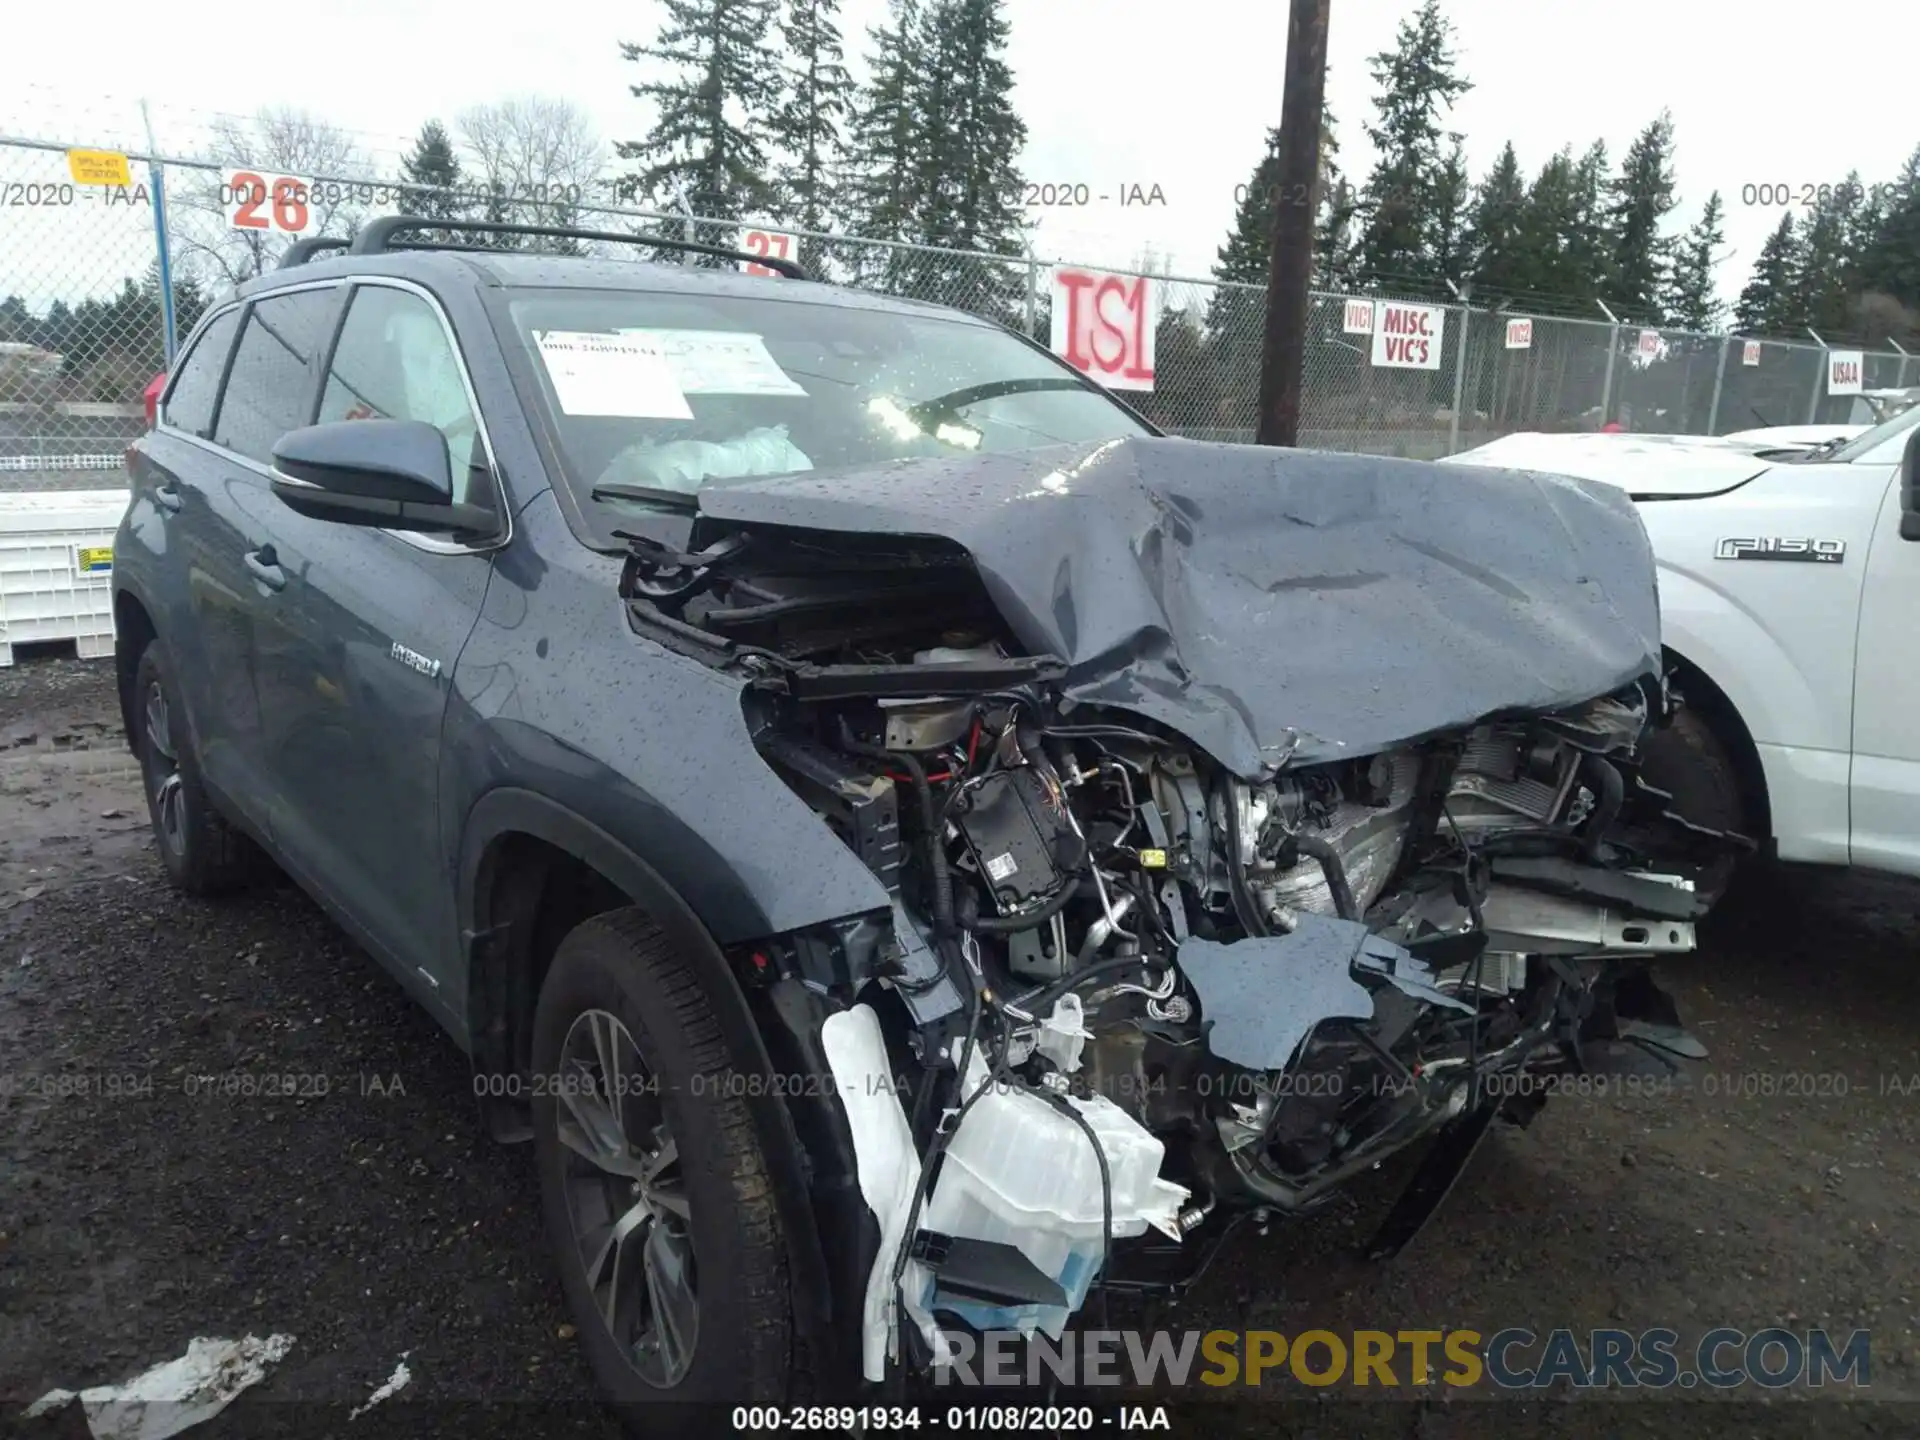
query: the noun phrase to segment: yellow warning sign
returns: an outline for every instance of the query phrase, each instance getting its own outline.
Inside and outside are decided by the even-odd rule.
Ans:
[[[66,152],[71,177],[76,184],[126,187],[132,184],[128,157],[124,153],[82,149],[71,149]]]

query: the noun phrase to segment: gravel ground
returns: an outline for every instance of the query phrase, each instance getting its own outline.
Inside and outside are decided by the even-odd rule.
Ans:
[[[194,1436],[254,1436],[301,1417],[321,1434],[610,1435],[548,1269],[528,1153],[495,1147],[479,1134],[465,1061],[430,1019],[288,884],[214,904],[175,896],[153,855],[134,766],[121,744],[108,664],[50,661],[0,671],[0,1065],[14,1091],[0,1090],[0,1431],[84,1435],[77,1413],[26,1426],[18,1410],[47,1389],[115,1382],[184,1351],[193,1336],[290,1333],[297,1343],[266,1379]],[[1381,1185],[1262,1240],[1244,1226],[1182,1306],[1114,1304],[1111,1323],[1195,1328],[1333,1329],[1672,1326],[1687,1340],[1716,1325],[1873,1331],[1871,1404],[1798,1389],[1763,1407],[1741,1397],[1481,1403],[1436,1387],[1423,1397],[1362,1411],[1348,1392],[1210,1413],[1195,1433],[1273,1433],[1280,1419],[1330,1437],[1365,1429],[1412,1437],[1506,1433],[1911,1435],[1920,1419],[1920,991],[1911,972],[1920,934],[1916,887],[1858,876],[1773,872],[1713,917],[1702,953],[1667,967],[1664,979],[1713,1055],[1673,1097],[1553,1101],[1530,1129],[1496,1133],[1434,1223],[1396,1263],[1371,1267],[1349,1257],[1389,1192]],[[228,1072],[289,1077],[291,1096],[199,1094],[193,1077]],[[393,1373],[404,1353],[413,1383],[362,1420],[347,1414]]]

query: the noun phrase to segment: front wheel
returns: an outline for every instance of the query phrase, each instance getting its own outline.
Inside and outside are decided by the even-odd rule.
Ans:
[[[628,908],[587,919],[562,940],[540,991],[532,1045],[532,1113],[544,1216],[565,1294],[595,1376],[638,1434],[683,1434],[670,1409],[648,1409],[651,1401],[784,1404],[792,1372],[789,1269],[769,1171],[739,1079],[750,1072],[731,1055],[703,981],[644,912]]]

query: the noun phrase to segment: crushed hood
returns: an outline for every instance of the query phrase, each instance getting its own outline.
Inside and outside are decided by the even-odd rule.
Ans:
[[[1519,432],[1444,459],[1439,463],[1485,466],[1571,476],[1617,487],[1637,498],[1671,499],[1719,494],[1744,484],[1773,467],[1762,455],[1768,445],[1722,437],[1617,433],[1555,433]]]
[[[1230,769],[1251,780],[1284,764],[1355,756],[1504,711],[1559,709],[1623,687],[1657,666],[1660,646],[1654,563],[1642,525],[1624,493],[1569,478],[1384,458],[1145,437],[1012,453],[931,459],[710,487],[699,493],[702,534],[775,526],[818,532],[936,537],[966,549],[1003,618],[1025,649],[1067,661],[1066,698],[1147,716],[1184,735]]]

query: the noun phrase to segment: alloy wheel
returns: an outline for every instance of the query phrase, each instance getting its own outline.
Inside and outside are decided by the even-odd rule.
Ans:
[[[142,764],[161,839],[174,855],[184,854],[186,842],[185,798],[175,742],[171,734],[170,711],[164,690],[159,679],[149,682],[145,698],[144,714],[146,743],[142,757]]]
[[[663,1390],[678,1384],[690,1368],[698,1335],[697,1271],[690,1229],[690,1210],[676,1142],[667,1125],[657,1081],[649,1072],[625,1023],[605,1010],[587,1009],[574,1019],[562,1044],[554,1083],[557,1137],[566,1151],[565,1195],[576,1249],[600,1320],[639,1377]]]

